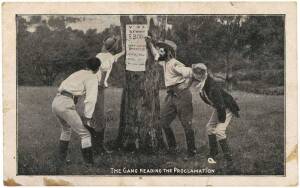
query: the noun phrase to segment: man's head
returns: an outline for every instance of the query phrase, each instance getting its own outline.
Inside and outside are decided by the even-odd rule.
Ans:
[[[205,64],[201,63],[196,63],[198,64],[193,64],[192,66],[193,76],[195,79],[201,82],[202,81],[207,77],[207,68]]]
[[[112,37],[110,36],[106,38],[105,38],[103,42],[103,49],[104,49],[109,52],[112,53],[113,53],[117,50],[118,46],[118,39],[116,37]]]
[[[86,61],[86,65],[87,69],[88,69],[92,71],[94,72],[92,73],[96,73],[98,71],[101,64],[101,62],[98,58],[94,57],[91,58]]]
[[[159,47],[159,56],[160,54],[159,60],[162,61],[166,61],[172,58],[175,58],[176,56],[177,45],[172,41],[166,40],[162,42],[158,42],[156,45]]]

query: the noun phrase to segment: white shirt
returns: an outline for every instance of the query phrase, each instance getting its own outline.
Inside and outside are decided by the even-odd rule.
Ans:
[[[125,51],[122,52],[115,55],[110,54],[112,53],[106,52],[102,52],[97,54],[96,57],[101,60],[101,65],[99,71],[98,70],[97,74],[100,79],[99,80],[99,86],[101,82],[101,72],[108,72],[105,78],[105,81],[103,82],[107,82],[110,72],[112,68],[113,63],[117,61],[119,57],[120,57],[125,54]]]
[[[192,68],[188,67],[185,66],[185,65],[174,58],[173,58],[167,62],[161,62],[159,63],[163,66],[164,72],[165,83],[166,87],[174,85],[179,83],[183,83],[187,78],[191,78],[192,76]]]
[[[97,101],[98,89],[98,78],[96,74],[89,70],[81,70],[72,74],[66,79],[62,82],[58,90],[59,92],[66,91],[76,96],[86,95],[84,102],[85,105],[84,110],[84,114],[86,118],[92,118],[93,113],[95,108],[95,105]]]
[[[104,71],[108,71],[111,68],[113,63],[115,62],[115,58],[113,54],[112,56],[112,54],[108,52],[103,52],[105,53],[100,53],[95,56],[99,59],[100,59],[101,63],[101,64],[100,68],[98,72],[101,71],[106,72]]]

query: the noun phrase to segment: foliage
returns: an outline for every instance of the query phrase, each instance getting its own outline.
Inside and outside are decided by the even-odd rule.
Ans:
[[[249,81],[254,82],[258,80],[274,86],[283,86],[284,78],[283,74],[276,75],[267,70],[279,69],[283,71],[284,67],[284,17],[280,16],[202,16],[198,17],[192,16],[169,16],[168,20],[173,26],[173,31],[166,37],[175,41],[178,45],[178,59],[188,65],[201,62],[207,64],[212,71],[216,73],[221,72],[226,83],[237,79],[236,74],[243,69],[247,69],[245,73],[266,75],[267,79],[262,79],[256,76],[247,75]],[[250,73],[260,71],[259,73]],[[262,70],[267,72],[261,72]]]
[[[269,87],[273,87],[282,86],[284,82],[284,16],[245,16],[241,15],[235,16],[167,16],[167,23],[171,25],[162,37],[173,41],[178,45],[177,58],[188,66],[192,64],[201,62],[207,64],[213,73],[221,74],[224,81],[231,84],[235,88],[235,82],[248,81],[253,83],[260,82]],[[73,23],[79,20],[70,16],[49,16],[47,22],[39,16],[31,16],[29,20],[17,15],[17,49],[18,71],[18,85],[51,85],[56,84],[58,79],[65,76],[71,72],[82,68],[83,63],[87,58],[95,55],[101,51],[103,39],[110,35],[120,36],[120,27],[112,25],[100,32],[94,29],[89,29],[85,32],[68,27],[68,23]],[[122,61],[114,66],[112,76],[110,80],[112,85],[121,87],[124,80],[124,58]],[[240,71],[245,75],[240,80]],[[34,31],[28,31],[34,26]],[[281,72],[280,74],[275,74],[274,71]]]
[[[50,17],[47,23],[37,16],[32,17],[28,23],[24,18],[17,16],[18,28],[17,42],[18,84],[21,85],[53,85],[58,75],[64,73],[65,75],[82,68],[86,59],[95,55],[101,51],[102,43],[104,38],[111,34],[117,34],[118,26],[113,26],[104,30],[103,33],[99,33],[94,29],[89,29],[85,32],[78,30],[74,30],[69,27],[66,28],[67,22],[74,22],[77,20],[67,17]],[[34,22],[36,27],[34,32],[28,32],[27,27]]]

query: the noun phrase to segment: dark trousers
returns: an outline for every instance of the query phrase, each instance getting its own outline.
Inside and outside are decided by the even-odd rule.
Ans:
[[[161,125],[166,135],[167,140],[169,148],[174,148],[176,147],[176,143],[175,136],[171,128],[170,129],[170,125],[177,115],[184,129],[187,143],[188,151],[190,152],[195,150],[194,131],[192,127],[193,110],[192,99],[192,94],[190,90],[188,89],[184,89],[184,90],[177,92],[171,91],[173,90],[168,90],[168,93],[166,98],[162,106],[161,111],[160,117]]]

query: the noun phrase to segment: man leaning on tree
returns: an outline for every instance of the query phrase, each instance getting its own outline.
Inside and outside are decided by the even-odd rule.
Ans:
[[[186,140],[188,152],[188,156],[191,157],[196,154],[196,149],[195,144],[194,131],[192,127],[193,110],[192,99],[192,94],[189,88],[191,84],[192,70],[191,68],[187,67],[182,63],[175,59],[177,46],[174,42],[167,40],[163,42],[158,42],[154,45],[160,49],[156,49],[152,44],[152,51],[155,56],[156,60],[158,60],[163,67],[164,73],[165,85],[167,89],[167,95],[164,101],[161,109],[160,118],[160,123],[165,133],[170,152],[176,151],[176,139],[173,131],[170,125],[177,115],[184,129]],[[150,37],[146,37],[146,41],[153,44],[154,42]]]
[[[109,36],[103,40],[103,46],[101,52],[96,55],[96,59],[97,58],[101,61],[101,65],[99,70],[97,74],[99,76],[98,95],[97,102],[95,108],[95,112],[93,116],[95,129],[96,131],[94,135],[96,137],[93,139],[94,143],[94,149],[96,153],[109,152],[104,146],[104,138],[106,122],[104,112],[104,89],[108,87],[108,80],[114,63],[118,61],[119,58],[125,54],[125,51],[115,54],[115,53],[119,48],[119,39],[113,36]]]

